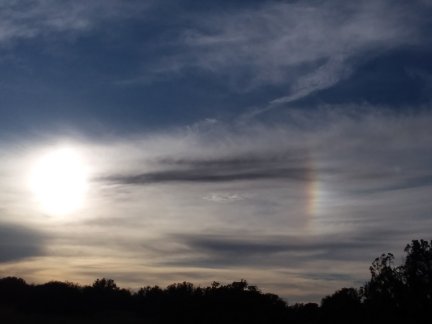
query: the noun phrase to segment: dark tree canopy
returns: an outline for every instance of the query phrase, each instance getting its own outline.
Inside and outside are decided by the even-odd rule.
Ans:
[[[174,283],[164,288],[157,286],[146,286],[134,292],[117,286],[114,280],[106,278],[97,279],[90,287],[67,282],[52,281],[41,285],[27,284],[22,278],[8,277],[0,279],[0,323],[212,323],[236,324],[247,323],[273,324],[284,323],[312,324],[317,323],[350,323],[354,324],[367,323],[429,323],[432,316],[432,241],[414,240],[405,247],[406,257],[403,264],[395,265],[394,255],[390,253],[383,254],[374,260],[370,268],[371,278],[361,288],[343,288],[322,299],[321,305],[313,303],[288,305],[285,301],[275,294],[261,292],[259,288],[242,279],[225,285],[215,281],[207,287],[194,286],[191,282]]]

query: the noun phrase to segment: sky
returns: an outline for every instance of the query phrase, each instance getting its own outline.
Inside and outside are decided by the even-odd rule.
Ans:
[[[132,288],[186,281],[208,286],[212,281],[227,283],[243,278],[267,292],[277,293],[290,303],[317,301],[343,287],[360,287],[369,277],[369,265],[380,253],[395,252],[397,262],[401,262],[405,245],[414,239],[430,239],[432,224],[432,59],[432,2],[428,0],[302,1],[172,1],[96,0],[90,1],[17,0],[0,2],[0,276],[18,276],[35,283],[57,280],[88,284],[101,277],[113,278],[121,287]],[[58,156],[40,169],[50,156]]]

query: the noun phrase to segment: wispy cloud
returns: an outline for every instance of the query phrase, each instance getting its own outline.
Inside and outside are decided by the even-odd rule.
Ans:
[[[430,189],[432,136],[429,130],[432,116],[428,111],[413,113],[343,107],[328,107],[321,110],[292,112],[288,121],[270,125],[257,122],[239,126],[215,124],[123,138],[91,139],[76,144],[92,168],[92,178],[85,208],[65,219],[53,219],[39,213],[19,181],[29,154],[12,154],[3,147],[2,170],[7,170],[8,178],[2,178],[2,219],[44,230],[46,254],[36,257],[41,240],[28,241],[29,246],[37,250],[22,255],[19,266],[11,258],[8,267],[24,269],[30,277],[63,279],[89,281],[95,276],[105,274],[119,279],[124,286],[135,286],[140,276],[164,283],[176,280],[194,280],[194,274],[199,274],[203,283],[215,280],[234,280],[244,277],[264,287],[271,287],[284,296],[302,296],[329,293],[344,285],[355,285],[368,277],[368,265],[380,252],[399,252],[409,240],[428,236],[432,227]],[[282,287],[289,277],[296,281]],[[29,145],[14,145],[30,151]]]
[[[182,264],[193,264],[204,268],[209,267],[229,267],[253,265],[259,268],[269,268],[280,266],[292,269],[301,268],[312,259],[316,261],[321,260],[328,262],[369,261],[378,240],[364,240],[365,235],[372,237],[384,237],[390,234],[394,236],[399,234],[397,230],[389,231],[376,230],[365,233],[348,233],[333,235],[300,236],[292,235],[272,235],[252,234],[246,235],[237,233],[237,235],[217,234],[204,235],[196,234],[187,234],[179,235],[176,239],[184,244],[189,250],[182,250],[182,258],[172,258],[168,262],[174,265],[178,262]]]
[[[204,196],[203,199],[205,199],[214,202],[233,202],[242,200],[247,198],[243,195],[238,193],[229,193],[231,192],[225,193],[217,193],[213,192]]]
[[[9,44],[10,42],[37,37],[44,37],[59,33],[72,33],[88,31],[100,23],[109,19],[124,19],[132,15],[136,15],[149,6],[150,1],[132,1],[126,2],[115,0],[110,0],[104,1],[98,0],[89,2],[75,1],[35,0],[37,1],[17,0],[4,2],[0,3],[0,45]]]
[[[402,3],[403,2],[377,1],[348,2],[344,1],[318,2],[268,2],[248,8],[219,13],[205,14],[203,18],[193,19],[195,25],[181,34],[182,49],[162,63],[159,69],[167,71],[179,71],[189,68],[198,68],[226,78],[239,89],[243,91],[261,86],[281,85],[287,88],[287,95],[272,100],[273,108],[274,104],[287,103],[306,96],[316,91],[330,87],[347,77],[361,63],[387,50],[418,44],[422,38],[421,30],[427,18],[420,2]]]
[[[198,160],[174,160],[164,159],[157,162],[162,169],[161,171],[127,175],[112,175],[100,180],[120,184],[146,184],[176,182],[219,182],[242,181],[273,179],[289,179],[297,181],[306,181],[310,180],[310,170],[303,166],[305,162],[300,162],[296,159],[282,158],[281,156],[271,157],[238,156],[225,159]],[[298,163],[291,166],[293,160]]]

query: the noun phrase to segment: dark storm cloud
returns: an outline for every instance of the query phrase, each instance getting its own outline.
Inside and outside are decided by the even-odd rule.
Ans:
[[[26,227],[19,225],[0,223],[0,262],[14,261],[36,256],[39,256],[43,254],[44,250],[45,237],[41,233]]]

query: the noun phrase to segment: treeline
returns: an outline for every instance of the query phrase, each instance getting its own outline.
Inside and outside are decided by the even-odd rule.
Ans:
[[[289,305],[277,295],[261,292],[256,286],[250,285],[244,280],[225,285],[215,282],[207,287],[197,287],[187,282],[172,284],[165,288],[155,286],[142,288],[135,292],[119,288],[112,279],[98,279],[90,286],[81,286],[73,283],[54,281],[39,285],[27,284],[22,278],[10,277],[0,279],[0,323],[273,323],[398,323],[432,323],[432,241],[414,240],[405,248],[406,256],[404,263],[398,266],[394,264],[394,256],[390,253],[384,254],[374,260],[370,268],[371,279],[359,288],[344,288],[327,297],[323,298],[320,305],[314,303]]]

